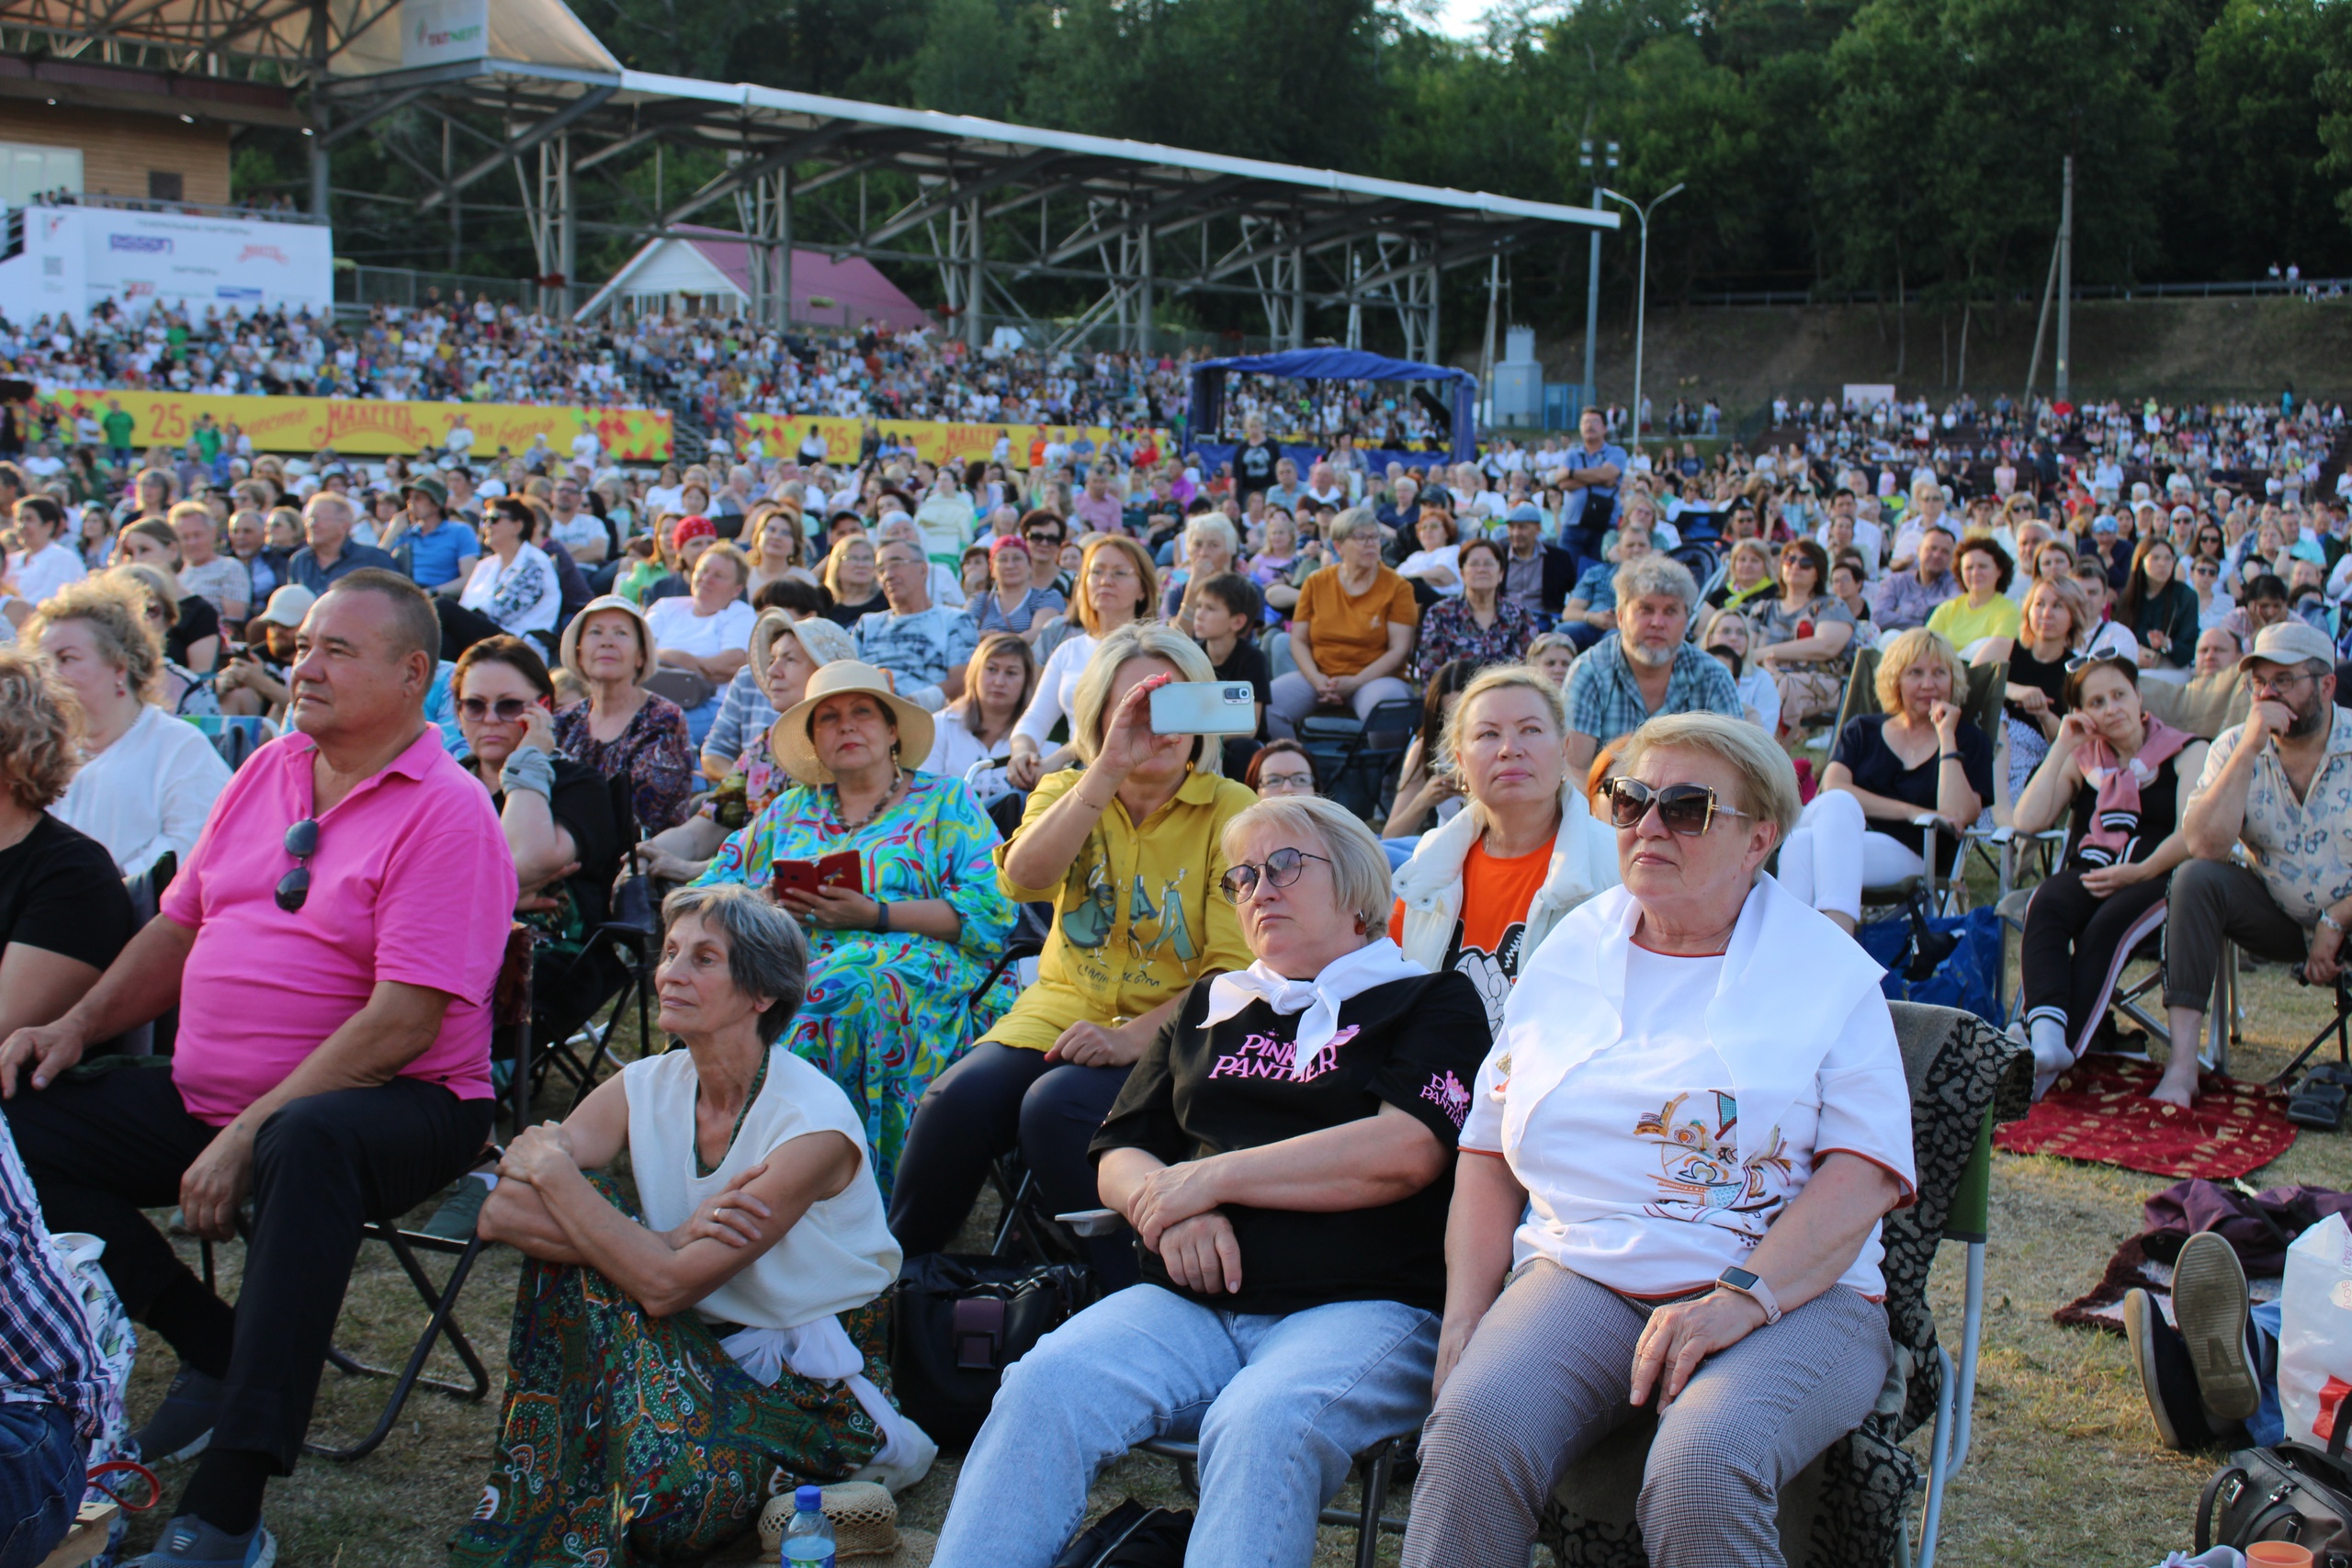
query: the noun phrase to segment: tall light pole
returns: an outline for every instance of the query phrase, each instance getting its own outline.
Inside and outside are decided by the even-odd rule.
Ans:
[[[1636,357],[1631,419],[1633,442],[1638,446],[1642,437],[1642,396],[1645,318],[1647,230],[1651,213],[1660,205],[1687,187],[1679,182],[1645,206],[1604,186],[1599,194],[1628,207],[1639,216],[1641,229],[1637,295]]]
[[[1594,406],[1597,393],[1595,371],[1600,265],[1600,230],[1595,227],[1589,241],[1589,276],[1583,374],[1579,409]],[[1580,141],[1580,168],[1595,181],[1591,206],[1598,210],[1601,198],[1601,182],[1619,166],[1620,143],[1609,140],[1598,154],[1594,141],[1587,137]]]

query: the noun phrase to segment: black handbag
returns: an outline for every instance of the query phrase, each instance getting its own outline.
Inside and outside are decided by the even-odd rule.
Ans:
[[[1185,1552],[1194,1517],[1193,1511],[1148,1506],[1131,1496],[1070,1541],[1052,1568],[1183,1568]]]
[[[1004,1369],[1054,1328],[1091,1303],[1098,1292],[1091,1271],[1076,1265],[1037,1265],[981,1255],[932,1254],[910,1260],[892,1289],[891,1361],[895,1388],[903,1411],[937,1441],[961,1445],[973,1439],[989,1413]]]
[[[2352,1472],[2344,1460],[2347,1427],[2352,1425],[2352,1397],[2340,1403],[2325,1450],[2290,1441],[2274,1447],[2242,1450],[2202,1489],[2196,1519],[2196,1550],[2200,1553],[2218,1543],[2241,1550],[2260,1541],[2290,1541],[2310,1550],[2316,1568],[2352,1568]]]

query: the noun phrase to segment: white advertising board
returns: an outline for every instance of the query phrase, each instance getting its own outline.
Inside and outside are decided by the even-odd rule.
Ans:
[[[488,44],[488,0],[401,0],[400,17],[402,67],[409,68],[484,58]]]
[[[1896,389],[1894,384],[1864,384],[1848,383],[1842,387],[1841,406],[1844,410],[1866,412],[1880,405],[1893,403],[1895,400]]]
[[[333,301],[332,231],[324,225],[120,210],[93,207],[32,207],[8,216],[12,238],[21,218],[23,250],[0,262],[0,310],[18,323],[60,311],[80,321],[88,310],[108,298],[135,311],[160,301],[199,314],[210,307],[310,309],[314,314],[330,311]]]

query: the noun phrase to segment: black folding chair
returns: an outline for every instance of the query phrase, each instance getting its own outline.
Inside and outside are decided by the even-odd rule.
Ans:
[[[651,998],[654,965],[659,945],[659,921],[649,878],[641,874],[624,878],[615,891],[609,919],[594,929],[588,942],[563,972],[537,987],[531,1031],[533,1071],[541,1084],[550,1069],[571,1082],[576,1099],[593,1091],[612,1051],[620,1022],[634,1004],[640,1055],[653,1049]]]
[[[1314,763],[1326,796],[1341,804],[1359,817],[1369,818],[1376,811],[1390,773],[1398,767],[1421,720],[1422,704],[1411,699],[1392,699],[1377,704],[1362,721],[1345,714],[1310,714],[1298,723],[1298,737]]]
[[[131,903],[133,931],[141,929],[159,913],[160,901],[176,874],[176,853],[167,851],[144,872],[125,879],[125,889]],[[114,1054],[142,1056],[155,1054],[159,1039],[167,1051],[172,1042],[176,1011],[174,1008],[154,1021],[135,1026],[118,1038],[111,1049]]]

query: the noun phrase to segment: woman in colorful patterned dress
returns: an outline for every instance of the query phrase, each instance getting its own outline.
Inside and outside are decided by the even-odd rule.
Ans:
[[[703,801],[695,816],[636,846],[639,867],[663,882],[691,882],[701,875],[728,836],[746,827],[793,782],[776,759],[774,724],[755,733],[713,794]],[[763,611],[750,637],[751,671],[763,697],[780,714],[800,702],[810,676],[822,665],[854,657],[854,643],[847,632],[820,616],[797,620],[782,609]]]
[[[787,1042],[795,1053],[826,1071],[859,1109],[883,1193],[889,1194],[908,1125],[925,1089],[1001,1012],[1010,990],[991,990],[991,1004],[974,1010],[967,1002],[1009,937],[1016,911],[999,884],[992,855],[1001,836],[962,782],[911,770],[934,742],[933,716],[894,694],[883,671],[846,659],[826,665],[808,679],[806,694],[773,726],[777,758],[794,781],[749,826],[728,840],[697,883],[773,884],[777,864],[854,852],[861,862],[855,885],[776,886],[776,897],[809,930],[812,956],[808,992]]]
[[[798,929],[763,898],[736,887],[673,893],[658,978],[662,1024],[684,1047],[640,1059],[601,1085],[561,1125],[526,1128],[507,1148],[480,1231],[525,1253],[496,1454],[481,1502],[452,1548],[457,1565],[695,1562],[747,1533],[775,1479],[792,1484],[870,1477],[899,1488],[922,1479],[937,1449],[891,1402],[881,1301],[899,1268],[856,1113],[837,1087],[777,1045],[791,1024],[806,979],[807,952]],[[602,1172],[626,1150],[635,1190]]]

